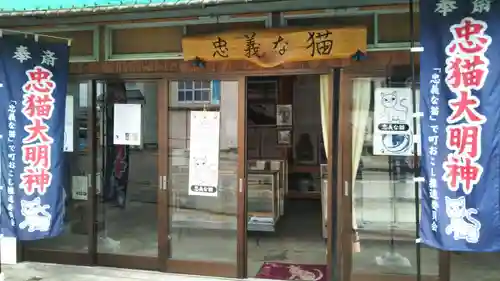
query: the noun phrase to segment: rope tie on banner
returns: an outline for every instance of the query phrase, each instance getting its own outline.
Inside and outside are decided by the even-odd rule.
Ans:
[[[39,34],[31,32],[17,30],[5,29],[0,29],[0,38],[2,38],[4,34],[8,33],[25,35],[26,39],[31,34],[34,38],[35,42],[38,42],[40,37],[44,37],[49,38],[60,40],[67,41],[68,46],[71,46],[72,42],[72,39],[70,38],[56,36],[43,34]]]

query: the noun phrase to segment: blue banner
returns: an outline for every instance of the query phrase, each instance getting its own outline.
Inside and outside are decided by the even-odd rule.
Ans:
[[[0,40],[0,100],[1,120],[0,124],[1,202],[1,219],[2,233],[6,236],[16,237],[20,240],[35,240],[57,236],[62,232],[64,219],[63,154],[65,108],[69,61],[69,48],[66,42],[59,44],[38,43],[33,40],[20,37],[3,36]]]
[[[424,50],[420,58],[421,99],[420,106],[424,116],[421,121],[422,143],[422,155],[421,160],[422,172],[425,182],[422,186],[422,211],[420,233],[422,242],[430,246],[444,250],[484,252],[500,251],[500,71],[500,1],[448,1],[426,0],[420,2],[420,24],[421,42]]]

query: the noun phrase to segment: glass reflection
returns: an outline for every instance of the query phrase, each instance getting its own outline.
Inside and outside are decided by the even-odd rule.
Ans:
[[[220,104],[214,104],[213,99],[214,95],[209,83],[205,81],[172,81],[170,85],[169,122],[169,164],[168,173],[170,198],[169,207],[170,216],[171,258],[178,260],[209,261],[231,263],[236,263],[237,228],[237,172],[238,162],[237,139],[237,120],[238,82],[228,81],[221,81]],[[194,172],[189,169],[190,146],[191,112],[202,110],[219,111],[221,115],[221,120],[219,144],[219,178],[218,195],[215,197],[188,195],[189,172]],[[197,96],[196,91],[209,92]]]
[[[157,231],[157,197],[158,169],[157,165],[158,147],[157,124],[157,82],[138,82],[109,82],[102,86],[102,90],[97,92],[98,110],[97,128],[98,132],[98,177],[101,184],[98,188],[99,203],[98,208],[98,252],[139,256],[157,256],[158,252]],[[128,116],[115,116],[113,107],[117,104],[141,104],[142,108],[142,140],[140,146],[118,145],[114,144],[114,118],[128,118]]]
[[[374,97],[374,88],[383,86],[382,79],[359,78],[353,80],[353,134],[352,138],[353,158],[353,205],[353,227],[355,231],[354,237],[360,240],[354,241],[353,269],[354,273],[384,273],[412,275],[417,273],[416,261],[415,204],[413,157],[378,156],[373,153],[373,137],[374,103],[377,102]],[[422,246],[422,275],[438,275],[438,251]],[[403,82],[395,87],[406,87]]]
[[[57,237],[35,241],[28,241],[24,244],[29,248],[59,250],[70,252],[87,252],[88,238],[88,221],[89,219],[87,206],[89,179],[88,175],[91,173],[91,153],[89,150],[90,136],[88,132],[89,109],[90,105],[89,92],[89,83],[85,82],[68,83],[67,94],[67,99],[73,99],[73,107],[69,109],[72,114],[69,118],[73,118],[73,131],[69,132],[65,131],[65,134],[73,134],[73,145],[68,148],[64,153],[65,168],[64,176],[65,175],[64,183],[66,197],[65,204],[66,209],[65,224],[63,233]]]

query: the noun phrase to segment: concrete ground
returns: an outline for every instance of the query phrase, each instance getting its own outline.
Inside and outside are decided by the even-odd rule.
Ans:
[[[73,266],[25,262],[14,265],[4,265],[2,269],[4,273],[5,281],[96,281],[138,281],[142,280],[169,281],[223,281],[227,280],[235,281],[238,279],[233,279],[209,277],[190,276],[174,274],[126,269],[98,267]],[[248,281],[252,279],[244,279]],[[265,279],[258,279],[261,281]]]
[[[0,279],[0,281],[109,281],[140,281],[142,280],[169,281],[267,281],[264,279],[233,279],[210,277],[191,276],[149,271],[103,267],[92,267],[50,264],[28,262],[24,262],[14,265],[3,265],[2,268],[5,275],[5,279]],[[499,258],[497,253],[467,254],[452,254],[451,280],[456,281],[498,281],[500,275]]]

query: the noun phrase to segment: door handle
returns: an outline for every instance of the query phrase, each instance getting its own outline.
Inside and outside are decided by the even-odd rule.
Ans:
[[[348,197],[349,195],[349,185],[348,181],[345,181],[344,184],[344,196]]]
[[[168,183],[167,178],[168,177],[164,176],[162,178],[163,185],[162,183],[163,189],[163,190],[167,190],[168,186]]]
[[[240,193],[243,192],[243,178],[240,178],[239,181],[239,191]]]
[[[92,180],[92,174],[90,173],[91,174],[87,174],[87,187],[90,189],[92,185],[91,178]]]
[[[159,183],[158,181],[159,190],[167,190],[167,183],[166,176],[159,176]]]

